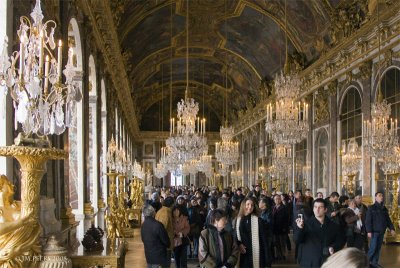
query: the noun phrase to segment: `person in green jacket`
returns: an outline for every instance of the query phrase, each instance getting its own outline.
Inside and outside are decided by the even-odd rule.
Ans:
[[[239,258],[239,249],[231,233],[224,230],[224,228],[227,222],[227,217],[224,211],[220,209],[216,209],[210,212],[210,223],[207,229],[203,230],[200,235],[198,256],[201,268],[234,268]]]

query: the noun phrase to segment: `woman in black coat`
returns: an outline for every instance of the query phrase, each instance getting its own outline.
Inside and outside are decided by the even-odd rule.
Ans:
[[[258,212],[256,208],[256,200],[251,197],[246,197],[242,202],[238,216],[235,222],[236,237],[240,252],[240,263],[239,267],[253,267],[258,268],[271,267],[271,263],[270,250],[268,246],[267,240],[266,227],[262,219],[258,216]]]

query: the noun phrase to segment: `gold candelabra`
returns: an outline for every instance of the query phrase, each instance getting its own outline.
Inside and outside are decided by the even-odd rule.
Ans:
[[[41,230],[39,218],[40,183],[45,170],[45,165],[48,160],[55,159],[63,159],[67,158],[67,153],[63,150],[52,148],[40,148],[11,145],[13,146],[0,147],[0,156],[11,156],[18,160],[21,167],[21,215],[19,221],[4,223],[0,224],[0,263],[0,267],[27,267],[33,263],[24,263],[25,261],[34,259],[33,256],[41,255],[41,249],[39,241]],[[1,254],[3,252],[8,254]]]

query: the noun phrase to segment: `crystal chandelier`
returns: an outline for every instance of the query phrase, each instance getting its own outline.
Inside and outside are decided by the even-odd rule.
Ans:
[[[168,167],[165,162],[166,160],[166,149],[165,147],[161,147],[161,155],[159,163],[157,163],[154,173],[157,178],[162,178],[167,175],[168,171]]]
[[[284,69],[281,73],[276,75],[274,82],[274,86],[276,97],[275,107],[271,103],[267,105],[266,130],[269,134],[275,143],[284,144],[295,144],[306,138],[309,130],[308,117],[308,104],[299,102],[297,101],[299,97],[301,82],[299,77],[295,72],[291,72],[290,69],[288,59],[287,30],[286,11],[286,1],[285,3],[285,30],[286,52],[286,60]],[[272,110],[275,108],[275,112]]]
[[[211,155],[203,154],[200,158],[197,163],[197,170],[201,172],[205,173],[212,168],[212,157]]]
[[[170,118],[170,137],[165,141],[168,148],[168,157],[174,157],[171,161],[181,165],[187,162],[198,158],[208,151],[207,140],[205,136],[205,124],[206,120],[204,118],[200,120],[197,116],[199,109],[199,104],[192,98],[188,98],[189,84],[189,1],[187,2],[186,19],[186,81],[185,98],[178,102],[177,107],[177,119],[175,123],[175,118]]]
[[[353,176],[358,173],[361,167],[361,153],[358,144],[355,139],[356,138],[351,138],[346,147],[346,141],[342,141],[342,174],[345,176]]]
[[[391,108],[389,104],[385,101],[379,88],[378,95],[378,101],[372,105],[371,117],[371,121],[365,120],[363,125],[364,141],[364,145],[368,152],[379,161],[385,161],[385,158],[390,157],[393,151],[393,148],[397,147],[398,143],[397,130],[397,119],[393,120],[390,116],[391,112]]]
[[[229,173],[229,165],[223,163],[219,163],[218,166],[218,172],[221,176],[226,177]]]
[[[56,24],[53,20],[43,22],[44,17],[41,9],[40,0],[37,0],[35,7],[31,13],[32,21],[26,15],[20,18],[21,25],[17,32],[20,44],[19,51],[14,51],[9,58],[7,54],[7,36],[6,38],[0,60],[0,94],[6,94],[9,89],[15,108],[15,122],[21,124],[24,133],[28,135],[35,134],[39,135],[62,134],[67,127],[71,127],[74,123],[76,102],[81,100],[81,93],[77,83],[72,80],[75,74],[73,63],[73,52],[71,47],[68,52],[68,60],[64,70],[62,70],[62,41],[59,41],[56,60],[54,35]],[[65,77],[65,84],[62,83],[62,73]]]
[[[276,76],[275,83],[276,96],[275,111],[274,114],[272,104],[267,104],[266,130],[274,141],[275,143],[284,144],[295,144],[306,138],[309,130],[308,117],[308,104],[299,102],[296,103],[296,100],[299,96],[300,84],[300,80],[296,74],[287,75],[282,72],[281,74]]]
[[[399,173],[400,171],[400,149],[397,145],[396,147],[392,148],[391,152],[385,159],[381,164],[381,168],[385,175],[386,174],[392,174]]]
[[[183,164],[188,161],[198,158],[204,153],[206,153],[208,149],[207,144],[207,139],[205,136],[205,119],[200,120],[197,116],[198,110],[198,103],[191,98],[187,98],[187,93],[185,93],[185,99],[178,103],[178,119],[176,123],[174,117],[170,121],[170,137],[166,140],[166,144],[169,149],[169,154],[172,155],[179,164]]]
[[[145,175],[145,173],[142,168],[140,164],[135,160],[133,166],[133,175],[136,177],[140,179],[144,179]]]
[[[292,157],[292,150],[291,146],[282,144],[276,144],[275,148],[272,151],[272,164],[277,171],[278,173],[282,174],[287,173],[290,168],[292,165],[293,158]]]
[[[232,141],[234,133],[234,128],[232,127],[225,127],[221,126],[220,130],[220,134],[222,141],[216,143],[216,147],[215,154],[217,161],[227,166],[235,164],[238,160],[239,156],[239,146],[238,142],[234,142]]]

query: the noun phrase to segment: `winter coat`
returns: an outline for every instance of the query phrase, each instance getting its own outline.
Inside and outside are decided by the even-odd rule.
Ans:
[[[394,227],[389,215],[387,208],[382,204],[376,202],[372,205],[371,205],[367,211],[366,220],[365,224],[367,233],[384,233],[388,227],[390,230],[394,230]]]
[[[314,216],[305,221],[304,227],[301,229],[295,226],[294,239],[299,248],[298,251],[298,262],[301,267],[320,267],[329,255],[330,254],[324,254],[329,247],[332,247],[336,253],[340,249],[344,242],[343,234],[339,230],[339,226],[327,217],[325,215],[324,224],[321,224]]]
[[[179,246],[182,245],[182,238],[185,237],[187,237],[190,231],[190,228],[189,221],[187,216],[180,215],[178,218],[173,218],[174,235],[174,239],[173,246],[174,248]],[[183,237],[180,237],[178,233],[182,233]]]
[[[226,266],[228,268],[235,267],[238,260],[239,254],[239,250],[237,245],[231,233],[224,230],[220,232],[211,224],[209,227],[201,232],[199,242],[199,258],[200,266],[206,268],[210,268]],[[221,252],[219,242],[222,241],[223,253],[222,255]]]
[[[172,218],[172,209],[167,207],[163,206],[157,213],[155,217],[156,220],[162,223],[168,234],[171,244],[169,249],[172,249],[173,244],[174,232]]]
[[[276,235],[287,234],[289,230],[289,217],[287,208],[282,204],[278,207],[276,205],[273,209],[272,213],[273,221],[273,234]]]
[[[168,263],[167,254],[167,249],[170,245],[170,240],[166,231],[162,223],[159,222],[152,217],[145,217],[144,221],[141,228],[141,236],[144,246],[146,260],[148,264],[158,264],[160,265]]]

